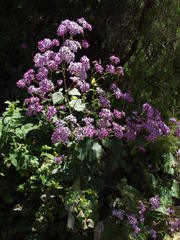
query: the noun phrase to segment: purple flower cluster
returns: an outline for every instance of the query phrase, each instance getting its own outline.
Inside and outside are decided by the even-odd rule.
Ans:
[[[173,233],[176,231],[178,231],[180,226],[180,219],[179,218],[175,218],[174,221],[169,221],[169,224],[170,232]]]
[[[55,162],[61,164],[63,162],[64,156],[65,155],[60,155],[54,158],[54,160]]]
[[[110,59],[111,63],[117,65],[120,61],[121,60],[117,57],[113,55],[110,57]]]
[[[155,230],[154,229],[150,229],[150,235],[153,240],[156,240],[157,238],[157,234]]]
[[[80,26],[80,25],[73,21],[71,21],[67,19],[63,21],[62,21],[57,30],[57,35],[60,36],[64,36],[64,35],[69,33],[69,34],[73,36],[79,34],[83,34],[84,32],[83,27]]]
[[[45,38],[45,39],[38,42],[38,47],[39,51],[43,53],[44,52],[47,50],[48,50],[54,46],[58,47],[59,45],[59,40],[55,39],[51,40],[47,38]]]
[[[56,128],[54,133],[52,134],[51,139],[54,144],[60,142],[64,143],[63,144],[67,143],[71,134],[71,132],[69,128],[65,126],[65,123],[61,121],[60,122],[56,122]]]
[[[41,113],[50,121],[55,125],[51,139],[54,144],[60,142],[65,144],[69,141],[75,140],[80,141],[86,138],[96,138],[101,140],[107,137],[115,137],[119,139],[135,140],[139,133],[146,131],[148,140],[153,142],[157,137],[169,134],[169,129],[162,121],[158,112],[155,114],[152,108],[149,104],[144,104],[142,111],[145,117],[139,117],[137,113],[130,118],[126,116],[125,112],[121,109],[113,109],[114,100],[118,100],[123,99],[129,103],[134,102],[130,92],[123,93],[115,83],[112,83],[109,91],[105,92],[100,86],[100,81],[113,75],[120,76],[124,76],[123,68],[120,65],[120,58],[112,54],[109,59],[109,63],[104,67],[100,60],[91,62],[89,58],[84,55],[78,61],[76,54],[80,49],[89,47],[89,43],[84,38],[85,30],[92,31],[92,26],[83,18],[78,18],[77,21],[66,20],[62,21],[57,30],[58,39],[50,39],[46,38],[38,42],[38,51],[33,58],[34,64],[34,68],[27,71],[22,78],[17,82],[17,86],[21,89],[26,87],[30,97],[25,99],[25,105],[27,108],[27,116],[35,115]],[[76,98],[85,108],[81,117],[77,116],[77,109],[82,109],[73,107],[72,102]],[[77,34],[83,35],[83,39],[78,41],[74,39]],[[86,98],[93,101],[92,106],[88,106]],[[89,78],[89,73],[92,68],[94,76]],[[87,81],[91,79],[91,84]],[[95,84],[92,82],[95,78]],[[68,78],[68,84],[66,81]]]
[[[177,124],[177,129],[175,133],[178,138],[180,139],[180,121],[178,121]]]
[[[125,216],[125,211],[121,209],[115,210],[115,208],[112,212],[112,216],[117,218],[121,220],[123,220]]]
[[[24,75],[22,80],[21,78],[17,83],[17,87],[21,89],[22,89],[26,86],[29,86],[34,78],[34,75],[35,73],[33,69],[29,69]]]
[[[57,109],[53,106],[52,105],[48,106],[48,107],[46,115],[47,119],[50,121],[52,118],[57,112]]]
[[[144,212],[145,214],[146,208],[143,202],[140,200],[139,203],[139,212],[138,210],[139,216],[139,221],[142,223],[144,223],[145,219]]]
[[[93,62],[94,66],[94,67],[96,71],[96,72],[102,74],[104,70],[104,69],[101,64],[97,61],[95,61]]]
[[[127,141],[134,140],[136,139],[137,135],[141,133],[142,132],[146,132],[147,134],[146,139],[150,142],[154,142],[158,137],[167,135],[170,133],[170,129],[162,120],[159,112],[157,111],[156,110],[156,115],[151,105],[147,103],[146,102],[143,106],[142,113],[146,116],[144,117],[140,117],[137,112],[134,112],[132,117],[130,117],[126,118],[125,134],[124,134],[127,140]]]
[[[149,201],[151,205],[151,208],[154,210],[160,207],[160,199],[158,195],[155,196],[150,198]]]
[[[134,230],[134,234],[135,236],[142,230],[138,227],[137,223],[138,224],[137,218],[133,215],[127,215],[127,218],[129,223],[132,227]]]
[[[130,103],[132,103],[134,101],[132,97],[129,92],[125,93],[122,93],[120,89],[119,89],[115,83],[114,82],[111,86],[111,88],[110,88],[113,92],[117,100],[118,99],[119,100],[121,98],[129,102]]]
[[[35,115],[36,115],[41,112],[42,112],[43,108],[42,104],[41,106],[40,103],[40,99],[37,97],[32,97],[28,99],[27,97],[24,102],[25,102],[26,105],[28,105],[27,112],[26,112],[28,116]]]

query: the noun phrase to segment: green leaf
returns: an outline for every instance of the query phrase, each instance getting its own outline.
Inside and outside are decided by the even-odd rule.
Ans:
[[[41,157],[44,156],[51,160],[54,160],[54,155],[53,155],[49,153],[43,152],[41,155]]]
[[[75,221],[75,217],[72,215],[73,214],[69,212],[68,217],[67,224],[67,228],[68,228],[73,230]]]
[[[101,157],[103,153],[103,149],[101,145],[97,142],[95,142],[94,144],[93,142],[92,149],[94,152],[97,159],[101,158]]]
[[[174,168],[176,165],[176,161],[174,157],[171,153],[167,153],[169,154],[165,154],[164,157],[164,172],[169,174],[174,175]]]
[[[80,112],[84,111],[85,107],[85,104],[81,102],[83,101],[80,99],[74,100],[76,99],[72,99],[69,103],[72,108],[75,108],[73,109],[79,112]]]
[[[71,91],[70,90],[68,94],[72,96],[81,96],[81,94],[77,88],[73,88]]]
[[[10,154],[9,157],[11,162],[13,166],[17,167],[18,165],[17,161],[16,154]]]
[[[59,91],[52,94],[52,100],[54,105],[58,103],[62,103],[64,99],[63,94],[61,91]]]
[[[173,183],[171,189],[171,196],[178,198],[179,198],[179,183],[175,180],[173,180]]]

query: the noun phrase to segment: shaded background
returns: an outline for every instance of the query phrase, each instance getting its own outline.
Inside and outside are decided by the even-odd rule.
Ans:
[[[32,59],[37,50],[37,42],[45,37],[52,38],[56,37],[56,30],[60,22],[67,18],[74,20],[82,16],[86,18],[93,26],[93,30],[88,36],[91,45],[87,54],[92,59],[103,59],[104,61],[109,57],[109,53],[114,53],[120,57],[122,65],[125,69],[126,76],[120,86],[130,90],[138,104],[148,101],[161,110],[166,117],[173,114],[178,115],[180,111],[180,44],[180,29],[179,25],[180,13],[180,8],[178,0],[95,0],[24,0],[15,1],[11,0],[1,0],[0,18],[0,113],[4,110],[4,101],[8,99],[23,99],[23,93],[16,88],[16,81],[22,77],[23,73],[31,67],[33,63]]]

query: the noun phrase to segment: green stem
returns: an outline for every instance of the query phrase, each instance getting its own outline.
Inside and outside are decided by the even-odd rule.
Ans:
[[[71,115],[72,113],[72,112],[69,101],[68,92],[66,80],[65,70],[65,66],[63,62],[62,64],[62,72],[64,83],[65,91],[65,95],[67,100],[70,113]]]

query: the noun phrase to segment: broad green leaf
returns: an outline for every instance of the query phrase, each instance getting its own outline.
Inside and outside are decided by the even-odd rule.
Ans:
[[[71,91],[70,90],[68,94],[72,96],[81,96],[81,94],[77,88],[73,88]]]
[[[17,167],[18,165],[17,160],[16,156],[17,158],[16,154],[11,154],[10,153],[9,158],[13,166]]]
[[[94,152],[97,159],[98,159],[102,156],[103,152],[103,149],[101,145],[97,142],[95,142],[94,144],[93,142],[92,149]]]
[[[178,198],[179,198],[179,191],[180,191],[179,187],[179,183],[175,180],[173,180],[173,183],[171,189],[171,196]]]
[[[54,105],[58,103],[62,103],[64,99],[63,94],[61,91],[59,91],[52,94],[52,100]]]
[[[75,108],[73,109],[79,112],[80,112],[84,111],[85,107],[85,104],[81,102],[83,101],[81,99],[77,99],[77,100],[72,99],[69,103],[72,108]]]

